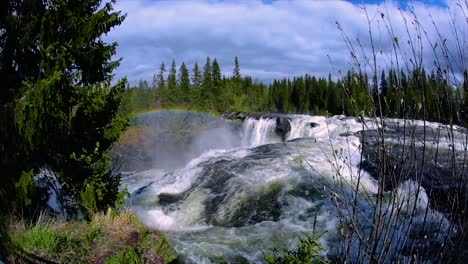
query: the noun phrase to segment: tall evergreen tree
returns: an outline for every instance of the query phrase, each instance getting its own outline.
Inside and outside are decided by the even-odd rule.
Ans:
[[[188,69],[185,64],[186,63],[182,63],[179,70],[178,83],[179,97],[184,102],[181,102],[185,104],[188,103],[190,94],[190,78]]]
[[[388,110],[390,110],[386,113],[391,117],[397,117],[399,102],[400,101],[399,96],[398,81],[397,77],[396,72],[394,69],[390,69],[389,74],[389,86],[387,98],[388,106]]]
[[[241,79],[240,69],[239,60],[238,62],[238,58],[236,55],[235,60],[235,64],[233,72],[233,77],[236,81],[237,80]]]
[[[379,87],[377,73],[373,75],[372,84],[372,89],[371,93],[373,97],[373,98],[377,98],[379,94]]]
[[[221,102],[220,104],[222,84],[222,79],[221,70],[216,58],[213,61],[211,71],[212,69],[212,92],[214,101],[213,101],[215,108],[219,109]]]
[[[69,208],[85,208],[91,210],[105,209],[115,201],[119,185],[118,178],[112,175],[107,150],[118,137],[127,123],[126,118],[118,118],[118,112],[126,81],[122,80],[111,86],[112,73],[120,61],[112,61],[112,55],[115,54],[116,43],[107,44],[101,36],[123,22],[124,18],[121,13],[112,11],[112,2],[101,6],[101,1],[58,1],[2,1],[0,24],[0,76],[5,89],[0,89],[5,95],[0,96],[2,127],[6,126],[8,131],[7,136],[0,136],[0,165],[5,174],[4,166],[8,167],[6,173],[16,181],[17,193],[24,205],[30,204],[32,200],[27,198],[32,185],[32,175],[39,167],[47,165],[55,171],[64,191],[69,198]],[[19,143],[12,146],[5,140],[10,140],[13,135],[17,138],[12,142]],[[15,156],[9,156],[14,152]]]
[[[222,77],[221,70],[216,58],[213,61],[211,70],[212,76],[212,85],[217,87],[221,87],[220,86],[222,82]]]
[[[171,92],[174,92],[177,86],[177,73],[175,60],[172,61],[172,62],[170,71],[168,77],[168,87]]]
[[[161,63],[158,74],[157,74],[154,87],[160,89],[165,87],[165,73],[166,71],[164,62],[162,63]]]
[[[383,116],[387,116],[388,111],[389,113],[388,104],[388,95],[389,91],[387,79],[384,70],[382,70],[380,82],[380,90],[381,92],[380,97],[380,101],[382,105],[382,114]]]
[[[193,86],[198,88],[199,87],[202,85],[202,77],[201,72],[198,65],[198,62],[195,62],[195,63],[192,74],[192,84]]]
[[[203,73],[202,86],[203,86],[202,90],[201,95],[202,100],[200,100],[203,106],[206,107],[211,108],[213,107],[213,103],[212,82],[212,72],[210,59],[211,58],[207,57],[206,62],[204,66]]]
[[[236,56],[234,61],[233,80],[233,88],[232,86],[233,91],[233,95],[237,96],[241,96],[243,93],[242,81],[242,77],[240,71],[240,67],[238,59],[238,57]]]
[[[382,97],[384,98],[388,96],[389,90],[387,79],[384,70],[382,70],[380,84],[380,89]]]

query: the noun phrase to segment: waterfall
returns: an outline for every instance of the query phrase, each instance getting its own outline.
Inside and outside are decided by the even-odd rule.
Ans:
[[[276,120],[271,118],[266,118],[262,117],[257,120],[257,119],[249,117],[245,119],[243,126],[242,139],[243,143],[241,144],[245,147],[250,147],[262,145],[272,143],[276,143],[281,142],[280,137],[275,133],[276,127]]]
[[[356,203],[361,214],[359,221],[365,224],[368,214],[372,213],[373,200],[379,189],[375,179],[367,172],[359,169],[364,151],[360,136],[364,133],[369,140],[379,128],[369,119],[364,127],[358,119],[341,116],[328,117],[299,115],[281,115],[277,116],[247,117],[240,126],[227,126],[222,130],[213,125],[200,136],[194,137],[201,154],[176,170],[165,170],[156,166],[150,170],[133,172],[122,177],[122,186],[128,186],[132,194],[127,203],[137,214],[140,220],[148,226],[166,231],[180,258],[186,263],[263,263],[263,258],[260,249],[279,248],[294,248],[297,244],[297,238],[317,228],[319,232],[328,231],[319,241],[328,253],[334,254],[338,239],[340,220],[337,216],[336,206],[330,196],[333,190],[342,190],[340,199],[350,199],[344,195],[358,191]],[[434,227],[434,233],[447,234],[449,220],[442,214],[430,208],[430,192],[409,179],[391,191],[384,192],[385,202],[382,206],[388,210],[404,210],[417,206],[415,218],[411,220],[403,217],[396,235],[404,234],[410,225],[415,225],[415,233],[423,222]],[[397,139],[401,137],[397,124],[400,120],[387,121],[386,140]],[[427,241],[422,232],[411,239],[418,241]],[[394,244],[390,250],[401,250],[402,245]],[[239,144],[223,143],[229,139],[236,139]],[[462,138],[464,131],[454,133],[456,138]],[[437,242],[445,240],[446,236],[439,236]],[[207,143],[215,143],[216,149]],[[191,148],[183,148],[182,153]]]
[[[249,117],[244,120],[242,131],[242,147],[253,147],[268,144],[282,142],[279,126],[279,118],[283,122],[288,122],[290,126],[288,131],[283,131],[285,134],[285,140],[291,140],[301,138],[320,137],[328,135],[324,129],[326,126],[326,118],[319,116],[293,115],[286,116],[280,116],[276,117],[266,116],[262,116],[258,118]]]

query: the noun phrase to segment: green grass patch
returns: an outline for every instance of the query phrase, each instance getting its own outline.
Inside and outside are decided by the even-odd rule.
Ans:
[[[61,221],[52,219],[44,220],[43,216],[35,223],[28,223],[20,219],[11,220],[7,231],[11,241],[9,261],[13,263],[44,262],[44,260],[62,263],[168,263],[176,259],[175,253],[169,242],[162,233],[147,228],[138,221],[133,212],[124,211],[119,213],[110,211],[106,214],[94,214],[90,221]]]

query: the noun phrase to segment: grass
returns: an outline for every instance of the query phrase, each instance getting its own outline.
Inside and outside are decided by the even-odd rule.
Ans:
[[[313,231],[311,235],[305,234],[304,233],[304,237],[299,239],[299,246],[295,249],[291,250],[285,249],[279,250],[275,248],[270,249],[271,253],[265,253],[263,250],[262,252],[265,262],[269,264],[300,264],[304,263],[317,264],[328,264],[330,263],[324,255],[325,249],[319,240],[325,233],[320,234],[316,233],[317,215],[315,215],[314,220],[314,226]]]
[[[11,245],[9,261],[13,263],[34,263],[38,262],[53,263],[168,263],[176,259],[176,255],[167,239],[161,233],[148,229],[137,220],[134,213],[130,211],[124,211],[117,213],[110,211],[105,214],[100,213],[93,215],[90,221],[62,221],[48,218],[43,214],[36,222],[32,224],[20,219],[12,219],[9,224],[8,233],[11,240]]]

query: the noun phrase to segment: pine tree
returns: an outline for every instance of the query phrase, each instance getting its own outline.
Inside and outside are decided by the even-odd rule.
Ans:
[[[390,117],[397,117],[399,101],[399,96],[398,81],[397,77],[396,72],[394,69],[390,69],[389,74],[389,89],[387,97],[388,105],[388,110],[387,115]]]
[[[221,103],[221,96],[222,90],[221,92],[222,86],[222,79],[221,70],[216,58],[213,61],[211,71],[212,69],[212,86],[213,102],[214,106],[216,109],[220,109]]]
[[[177,86],[177,77],[176,64],[174,60],[172,62],[170,71],[168,77],[168,87],[172,94],[173,91],[174,92]]]
[[[235,58],[234,64],[235,64],[233,72],[233,80],[234,84],[233,89],[233,94],[237,96],[239,96],[243,94],[243,90],[244,90],[242,86],[242,77],[240,73],[240,67],[237,55]]]
[[[317,113],[318,111],[319,100],[319,96],[318,85],[317,80],[315,76],[312,76],[311,80],[310,78],[310,92],[309,96],[310,106],[309,108],[311,113]]]
[[[389,90],[386,75],[384,70],[382,70],[380,84],[380,89],[382,97],[384,98],[388,96],[388,92]]]
[[[159,71],[156,77],[155,84],[154,83],[155,88],[160,89],[164,88],[165,86],[165,81],[164,76],[166,71],[164,61],[160,66]]]
[[[221,70],[216,58],[213,60],[212,69],[211,67],[212,79],[212,85],[218,87],[220,87],[222,79]]]
[[[377,73],[373,75],[372,84],[372,91],[371,91],[373,98],[377,98],[379,95],[379,89],[378,82]],[[378,101],[377,99],[376,102]]]
[[[388,104],[388,98],[387,100],[389,90],[386,76],[384,70],[382,70],[380,82],[380,90],[381,92],[380,97],[380,101],[382,110],[382,114],[383,116],[387,116],[388,111],[389,113]]]
[[[328,81],[328,106],[327,111],[333,114],[341,114],[340,104],[341,102],[341,98],[336,84],[332,79],[331,74],[329,74]]]
[[[0,216],[10,206],[14,208],[15,200],[20,194],[15,193],[14,187],[20,176],[22,171],[28,171],[31,169],[27,160],[29,158],[24,154],[24,139],[17,134],[16,114],[15,114],[17,99],[22,97],[21,87],[26,80],[37,78],[40,72],[41,56],[39,49],[35,42],[41,26],[41,19],[46,11],[44,4],[39,1],[30,1],[29,5],[22,1],[0,1],[0,80],[1,82],[0,89],[0,169],[2,172],[0,190],[2,197],[0,200]],[[3,236],[2,228],[0,226],[0,236]],[[4,244],[0,243],[0,251],[6,252],[1,249]],[[24,197],[29,201],[31,201],[28,197]]]
[[[241,79],[240,68],[238,58],[236,55],[235,60],[235,66],[233,72],[233,76],[234,80],[239,80]]]
[[[21,185],[33,179],[29,176],[41,166],[47,165],[55,171],[62,185],[62,189],[70,199],[69,209],[102,210],[113,204],[117,196],[119,184],[119,179],[111,174],[109,157],[107,152],[112,143],[117,139],[127,123],[127,118],[117,117],[126,80],[122,80],[111,86],[112,73],[120,61],[112,61],[111,57],[115,53],[116,43],[108,44],[102,40],[102,36],[123,22],[124,18],[119,12],[112,12],[112,2],[101,6],[101,1],[58,1],[2,1],[0,25],[0,77],[6,89],[2,89],[0,117],[2,121],[2,129],[8,129],[7,136],[0,136],[0,166],[9,170],[7,174],[14,177],[19,191],[16,196],[23,197],[23,205],[28,205],[26,197],[30,195]],[[9,161],[11,146],[3,140],[16,137],[14,149],[15,157]]]
[[[148,90],[149,89],[149,85],[147,81],[145,80],[140,80],[139,82],[138,89],[144,90]]]
[[[185,64],[186,63],[182,63],[179,70],[178,84],[179,96],[181,99],[183,104],[184,104],[188,103],[190,94],[190,78],[188,69]]]
[[[280,89],[279,87],[280,93],[280,102],[281,102],[280,106],[278,110],[282,113],[288,113],[290,108],[290,95],[288,81],[289,80],[283,79],[280,84]]]
[[[202,76],[198,65],[198,61],[197,63],[196,61],[193,69],[192,78],[192,85],[197,88],[201,86],[202,84]]]
[[[210,110],[213,106],[213,101],[212,80],[212,74],[210,58],[208,57],[207,57],[203,72],[202,88],[201,97],[201,101],[200,101],[203,106],[209,108]]]

